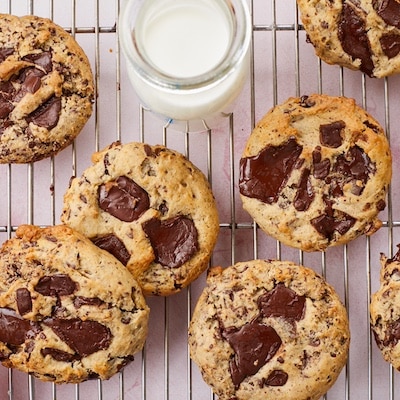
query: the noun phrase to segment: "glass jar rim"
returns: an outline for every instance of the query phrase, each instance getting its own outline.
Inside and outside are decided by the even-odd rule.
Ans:
[[[135,42],[132,34],[131,19],[131,14],[134,6],[137,6],[137,2],[130,0],[125,0],[120,12],[118,32],[123,52],[128,61],[135,69],[142,78],[152,85],[166,89],[179,90],[192,90],[211,85],[216,84],[230,75],[237,65],[239,65],[247,53],[250,42],[251,32],[251,19],[246,0],[219,0],[227,4],[232,18],[235,22],[232,28],[232,38],[230,42],[225,57],[215,67],[204,73],[190,77],[179,77],[168,75],[147,61],[145,56],[141,53],[138,46]],[[239,17],[242,23],[239,24],[236,22]]]

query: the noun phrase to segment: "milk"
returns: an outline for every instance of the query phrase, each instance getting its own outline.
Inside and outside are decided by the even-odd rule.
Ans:
[[[154,15],[147,17],[145,8],[139,13],[136,31],[136,36],[146,57],[161,71],[171,76],[180,77],[192,77],[209,71],[217,65],[225,56],[231,36],[232,27],[222,9],[198,0],[186,0],[183,4],[178,1],[174,0],[170,7],[159,9]]]
[[[144,105],[157,114],[171,120],[187,120],[202,119],[225,109],[239,94],[246,78],[247,68],[247,51],[250,38],[248,9],[242,10],[244,0],[129,0],[120,16],[120,36],[123,50],[127,59],[128,74],[135,90]],[[236,21],[240,12],[246,21]],[[233,9],[237,2],[240,9]],[[242,42],[238,43],[238,35]]]

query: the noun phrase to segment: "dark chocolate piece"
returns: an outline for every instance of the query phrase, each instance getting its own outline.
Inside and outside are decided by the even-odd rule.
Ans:
[[[275,355],[282,343],[281,339],[275,330],[271,327],[252,320],[239,329],[235,328],[227,328],[222,331],[222,335],[228,342],[236,354],[230,363],[230,369],[232,380],[237,389],[241,382],[248,376],[256,374],[260,368],[264,366]]]
[[[99,186],[98,195],[99,207],[113,216],[124,222],[131,222],[138,219],[150,206],[150,202],[148,193],[131,179],[125,176],[121,176],[117,180],[108,182]]]
[[[40,330],[39,326],[33,322],[29,320],[21,318],[16,312],[10,309],[4,308],[0,308],[0,341],[6,344],[11,345],[20,345],[24,343],[26,339],[34,338]]]
[[[41,349],[41,353],[43,357],[46,357],[47,355],[51,356],[54,360],[58,361],[67,362],[69,363],[79,359],[80,357],[75,354],[73,354],[54,348],[44,347],[46,348]]]
[[[2,62],[9,56],[14,53],[14,48],[1,48],[0,51],[0,62]]]
[[[14,104],[12,102],[15,95],[15,90],[13,86],[10,82],[0,82],[0,118],[2,119],[6,118],[9,114],[14,108]]]
[[[85,357],[98,351],[106,349],[111,345],[112,335],[109,328],[95,321],[89,320],[84,321],[78,318],[67,319],[47,318],[43,321],[46,326],[48,326],[75,352],[81,357]]]
[[[400,244],[397,245],[398,249],[397,251],[392,258],[386,260],[386,265],[390,263],[396,262],[400,263]]]
[[[310,179],[310,170],[306,168],[302,172],[299,185],[294,199],[294,206],[297,211],[307,211],[315,197],[314,193]]]
[[[123,242],[116,236],[112,234],[108,234],[103,236],[92,239],[93,243],[100,248],[107,251],[120,261],[123,265],[127,265],[131,256],[130,252],[126,248]]]
[[[320,141],[323,146],[331,148],[337,148],[341,146],[343,142],[343,136],[342,132],[346,125],[343,121],[338,121],[328,124],[324,124],[320,125],[319,129],[320,135]]]
[[[22,316],[32,311],[32,301],[30,293],[28,289],[26,288],[18,288],[16,292],[16,299],[18,311],[21,316]]]
[[[314,149],[312,153],[313,165],[313,176],[317,179],[325,180],[329,174],[331,168],[331,164],[329,159],[328,158],[322,159],[321,149],[319,146]]]
[[[338,36],[344,51],[352,57],[352,59],[360,59],[361,61],[360,69],[365,73],[371,77],[373,74],[374,65],[371,56],[371,49],[366,30],[365,15],[366,13],[356,7],[355,2],[343,1],[342,13],[341,13],[338,24]]]
[[[396,27],[400,29],[400,5],[398,1],[394,0],[373,0],[373,6],[378,15],[389,25]]]
[[[309,96],[305,95],[302,95],[300,99],[300,103],[299,103],[301,107],[306,108],[310,108],[314,106],[316,104],[315,101],[310,99]]]
[[[39,293],[45,296],[59,297],[60,296],[70,295],[74,293],[77,289],[77,285],[68,275],[62,274],[55,274],[57,275],[45,276],[40,278],[34,289]]]
[[[40,67],[41,67],[46,74],[50,73],[53,69],[52,58],[51,52],[49,51],[43,51],[45,52],[29,54],[21,58],[25,61],[31,62]]]
[[[398,320],[393,322],[389,324],[386,332],[385,333],[385,337],[383,341],[383,345],[386,346],[395,346],[398,342],[400,339],[400,319]]]
[[[346,154],[342,154],[338,156],[332,168],[332,172],[336,174],[336,176],[332,178],[331,185],[332,187],[330,191],[334,196],[343,195],[343,187],[345,183],[353,182],[352,192],[357,195],[361,195],[369,178],[369,175],[375,173],[376,167],[367,154],[359,146],[353,146],[348,150]],[[362,186],[359,185],[361,182]]]
[[[86,305],[91,306],[99,307],[104,304],[105,304],[101,299],[96,297],[92,298],[85,297],[81,296],[76,296],[73,302],[75,308],[79,308]]]
[[[302,146],[298,144],[294,138],[290,138],[287,143],[277,146],[269,146],[264,149],[257,155],[253,157],[248,157],[240,159],[240,168],[239,189],[241,194],[248,197],[255,198],[266,203],[271,204],[277,201],[280,193],[290,176],[302,151]]]
[[[58,123],[61,110],[61,98],[53,96],[51,98],[30,114],[28,116],[26,119],[28,123],[32,123],[40,127],[48,128],[49,130],[55,127]]]
[[[346,233],[355,223],[356,219],[347,214],[342,212],[335,217],[327,214],[323,214],[315,218],[310,221],[311,225],[323,236],[330,240],[332,240],[335,231],[342,235]]]
[[[189,260],[199,249],[198,237],[198,233],[193,221],[189,218],[182,216],[177,216],[166,220],[159,220],[155,218],[149,220],[142,224],[145,233],[149,239],[155,254],[155,261],[166,267],[174,268],[179,267]]]
[[[13,99],[14,102],[18,102],[28,93],[35,93],[41,86],[41,79],[44,75],[43,71],[39,70],[35,68],[25,68],[20,76],[18,80],[21,84],[20,88]]]
[[[305,296],[299,296],[291,289],[286,287],[283,283],[279,283],[270,291],[262,295],[258,299],[258,306],[263,317],[280,317],[290,321],[299,321],[304,318],[306,302]]]
[[[285,372],[281,370],[273,370],[268,376],[265,380],[264,378],[261,386],[284,386],[286,383],[288,379],[288,374]]]
[[[390,59],[395,57],[399,54],[400,50],[400,35],[398,34],[385,34],[380,37],[380,42],[382,49],[386,56]]]

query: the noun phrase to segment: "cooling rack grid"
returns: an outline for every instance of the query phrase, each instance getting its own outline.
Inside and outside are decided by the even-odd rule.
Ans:
[[[400,379],[398,373],[382,360],[370,332],[368,318],[369,298],[379,285],[379,257],[381,252],[391,257],[400,241],[399,172],[400,130],[399,126],[400,104],[400,77],[396,76],[380,80],[369,78],[360,73],[324,64],[317,59],[301,25],[295,0],[249,0],[253,24],[252,42],[249,78],[241,95],[229,112],[200,130],[189,125],[177,127],[155,117],[140,105],[129,83],[119,45],[117,19],[121,3],[117,0],[7,0],[1,0],[0,12],[18,15],[33,14],[50,18],[74,35],[89,57],[94,72],[97,93],[92,117],[73,145],[53,158],[28,165],[0,165],[0,240],[4,241],[13,235],[17,226],[26,222],[44,226],[58,224],[62,205],[62,197],[71,176],[80,174],[90,163],[90,155],[114,141],[144,141],[151,144],[161,143],[184,153],[208,176],[214,191],[220,214],[221,233],[211,263],[224,266],[254,258],[278,258],[304,264],[322,274],[336,289],[346,306],[349,314],[352,336],[349,361],[335,385],[324,398],[333,400],[400,399]],[[238,162],[245,142],[255,123],[274,105],[291,96],[310,94],[322,93],[352,97],[384,126],[392,147],[394,173],[386,210],[382,213],[383,227],[370,238],[362,237],[347,245],[331,249],[324,253],[303,253],[283,246],[261,232],[242,208],[238,194]],[[92,381],[77,385],[57,385],[42,382],[19,372],[0,367],[0,400],[7,400],[93,400],[198,400],[213,399],[212,393],[202,380],[197,367],[189,360],[187,346],[187,328],[194,305],[205,283],[203,276],[188,289],[173,297],[148,299],[151,309],[150,332],[145,348],[123,372],[106,382]]]

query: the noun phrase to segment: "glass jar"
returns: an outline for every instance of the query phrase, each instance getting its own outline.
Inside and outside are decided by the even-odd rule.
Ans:
[[[126,59],[129,78],[137,94],[144,106],[170,121],[187,121],[204,119],[225,110],[240,93],[247,76],[248,68],[248,53],[251,34],[251,23],[249,11],[245,0],[126,0],[121,9],[119,24],[119,36],[123,53]]]

